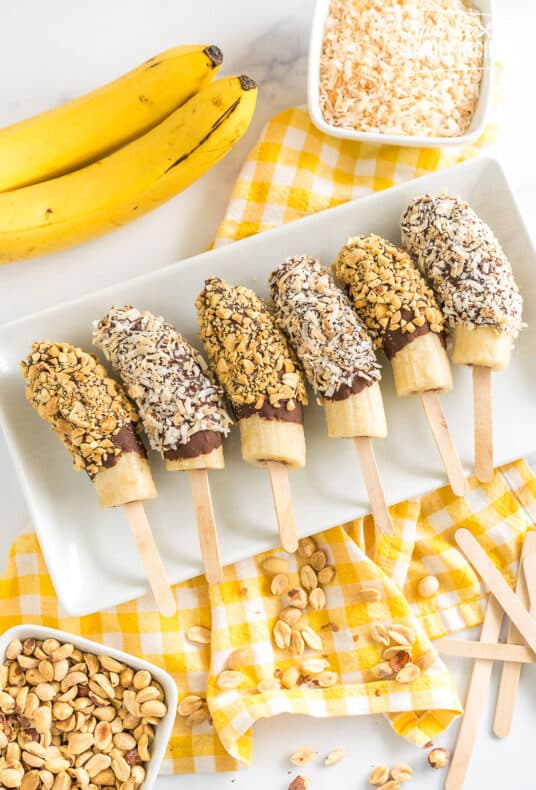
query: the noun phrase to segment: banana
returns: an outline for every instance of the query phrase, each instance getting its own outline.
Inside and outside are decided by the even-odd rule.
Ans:
[[[156,497],[157,493],[147,459],[135,452],[127,452],[120,456],[115,465],[97,473],[93,481],[99,500],[100,505],[105,508],[118,506],[135,501],[142,501]]]
[[[47,112],[0,130],[0,192],[10,190],[56,177],[84,166],[115,150],[150,130],[199,91],[208,85],[219,69],[223,58],[221,51],[215,46],[179,46],[164,52],[110,83]]]
[[[292,469],[299,468],[305,466],[305,440],[303,427],[301,423],[264,419],[256,413],[246,418],[239,420],[242,456],[244,461],[259,466],[264,466],[267,461],[277,461],[282,462]]]
[[[343,400],[332,400],[324,399],[323,403],[325,412],[328,433],[329,437],[340,438],[369,437],[382,438],[387,437],[387,427],[380,385],[377,381],[359,392]]]
[[[218,447],[208,453],[190,458],[185,458],[174,460],[166,460],[166,469],[169,471],[188,471],[196,469],[224,469],[224,456],[222,447]]]
[[[509,365],[513,344],[512,335],[489,326],[480,326],[473,329],[468,327],[459,325],[454,328],[452,359],[455,364],[487,367],[497,370],[506,370]]]
[[[395,354],[391,361],[394,377],[396,391],[399,396],[411,395],[429,390],[446,391],[452,389],[452,376],[447,354],[438,336],[434,333],[429,332],[416,338]]]
[[[241,137],[249,125],[256,103],[257,90],[254,81],[245,76],[223,78],[197,94],[152,130],[110,155],[84,168],[49,181],[0,194],[0,263],[41,255],[79,243],[125,224],[153,209],[192,183],[221,159]]]

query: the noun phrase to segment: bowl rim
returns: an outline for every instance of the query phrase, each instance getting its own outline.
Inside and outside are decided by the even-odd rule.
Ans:
[[[151,759],[146,768],[146,776],[140,788],[144,790],[151,790],[156,782],[167,748],[174,724],[176,715],[178,700],[178,690],[175,682],[170,674],[165,670],[143,659],[121,650],[70,632],[46,626],[29,623],[23,623],[9,628],[0,635],[0,661],[4,662],[7,646],[13,639],[18,638],[22,640],[33,637],[38,639],[55,638],[64,642],[70,642],[79,649],[98,655],[105,653],[136,670],[148,670],[151,674],[163,687],[168,711],[157,727],[151,755]]]
[[[494,0],[478,0],[483,7],[477,9],[486,17],[485,24],[487,37],[483,62],[483,70],[488,72],[487,78],[482,79],[480,91],[471,126],[465,134],[454,137],[430,137],[415,135],[387,134],[355,130],[333,126],[325,121],[320,110],[319,93],[319,67],[325,20],[331,0],[315,0],[309,39],[307,74],[307,104],[310,117],[317,129],[329,136],[336,138],[395,146],[432,148],[462,145],[472,142],[481,136],[488,121],[491,107],[493,81],[494,47],[493,25],[494,21]],[[471,6],[476,7],[474,0],[470,0]],[[476,121],[478,112],[481,117]]]

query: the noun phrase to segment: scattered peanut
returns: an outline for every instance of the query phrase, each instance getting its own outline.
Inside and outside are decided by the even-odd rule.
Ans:
[[[412,769],[410,765],[404,764],[398,764],[391,769],[390,773],[391,779],[402,783],[410,780],[412,776]]]
[[[387,628],[384,624],[378,623],[370,623],[370,634],[373,641],[386,647],[390,646],[390,639],[389,634]]]
[[[412,663],[407,663],[403,668],[399,670],[396,676],[397,682],[402,683],[410,683],[414,682],[419,678],[421,673],[419,667]]]
[[[301,634],[306,645],[312,649],[318,651],[322,650],[322,641],[319,635],[318,635],[311,627],[307,626],[301,630]]]
[[[300,675],[300,673],[297,667],[292,665],[285,669],[281,677],[281,685],[286,689],[290,689],[295,688],[298,682]]]
[[[335,577],[335,568],[331,566],[327,566],[322,569],[318,571],[317,577],[320,584],[324,585],[328,585],[332,583]]]
[[[303,654],[305,649],[305,643],[300,631],[293,630],[291,634],[290,645],[290,649],[293,654],[299,656]]]
[[[299,775],[293,779],[289,785],[288,790],[309,790],[310,786],[310,779],[307,777]]]
[[[290,758],[291,763],[298,765],[304,765],[309,763],[315,760],[318,753],[312,749],[308,747],[303,747],[292,754]]]
[[[290,606],[303,610],[307,607],[308,597],[306,591],[301,588],[294,588],[289,590],[287,595]]]
[[[319,586],[309,593],[309,603],[312,609],[317,611],[325,608],[327,603],[326,596],[323,590]]]
[[[368,780],[370,785],[376,786],[380,786],[384,784],[388,781],[390,772],[388,766],[382,765],[378,765],[373,768],[369,776]]]
[[[189,641],[194,643],[201,644],[210,644],[211,638],[211,630],[203,626],[193,626],[187,629],[186,635]]]
[[[311,566],[315,571],[319,571],[326,567],[327,563],[327,557],[324,551],[315,551],[308,560]]]
[[[298,550],[297,552],[299,556],[304,558],[309,559],[316,550],[316,543],[311,537],[307,537],[299,541]]]
[[[438,592],[439,586],[439,580],[434,576],[430,575],[424,577],[419,581],[417,590],[419,595],[424,598],[428,598],[434,596]]]
[[[273,632],[274,639],[276,646],[280,649],[284,649],[290,647],[291,635],[292,631],[289,624],[282,620],[278,620],[275,625]]]
[[[262,568],[264,572],[270,575],[275,576],[282,573],[286,573],[288,569],[288,560],[274,556],[269,556],[264,559],[261,564]]]
[[[346,751],[342,749],[336,749],[329,752],[326,757],[324,761],[324,765],[329,766],[334,765],[340,762],[346,755]]]
[[[450,757],[448,750],[445,748],[439,747],[431,750],[428,755],[428,762],[431,767],[435,769],[439,769],[443,768],[448,764]]]
[[[303,565],[300,570],[300,578],[303,588],[308,592],[314,589],[318,586],[318,579],[316,573],[310,565]]]
[[[283,573],[280,573],[273,577],[271,584],[271,591],[273,595],[283,595],[288,591],[289,587],[289,579],[287,575]]]

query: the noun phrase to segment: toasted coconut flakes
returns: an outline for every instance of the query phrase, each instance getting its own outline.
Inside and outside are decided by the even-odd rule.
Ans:
[[[320,64],[320,107],[325,121],[333,126],[377,133],[455,137],[467,132],[477,104],[482,74],[486,32],[479,12],[462,0],[332,0],[325,28]]]

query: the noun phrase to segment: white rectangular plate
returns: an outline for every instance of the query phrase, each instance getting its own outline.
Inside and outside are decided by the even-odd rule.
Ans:
[[[525,301],[524,319],[528,324],[518,342],[509,371],[494,376],[495,458],[499,465],[536,449],[536,374],[533,351],[536,346],[536,254],[502,169],[494,160],[480,159],[451,168],[178,263],[161,270],[0,328],[0,418],[52,579],[65,611],[79,616],[141,596],[148,588],[122,509],[101,511],[87,476],[74,472],[65,449],[25,400],[19,361],[27,354],[34,340],[46,339],[70,342],[91,349],[91,324],[113,304],[131,304],[162,314],[200,348],[194,302],[207,277],[215,274],[233,283],[243,283],[267,297],[267,274],[286,256],[307,253],[329,265],[349,235],[375,232],[399,243],[399,216],[411,199],[421,193],[447,191],[464,199],[492,226],[510,259]],[[290,475],[299,534],[304,536],[367,513],[369,508],[352,441],[327,439],[323,411],[313,403],[306,411],[307,467]],[[277,533],[268,477],[264,471],[241,462],[238,432],[235,428],[225,446],[226,470],[210,474],[223,560],[225,565],[277,545]],[[385,364],[382,383],[390,437],[374,444],[389,504],[445,484],[445,475],[417,399],[395,397],[389,363]],[[171,580],[175,583],[200,573],[201,565],[188,480],[183,474],[166,472],[159,457],[152,453],[151,462],[160,496],[147,504],[147,512]],[[467,472],[472,468],[472,395],[469,369],[454,369],[455,389],[442,398],[446,415]]]

